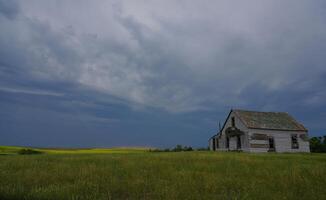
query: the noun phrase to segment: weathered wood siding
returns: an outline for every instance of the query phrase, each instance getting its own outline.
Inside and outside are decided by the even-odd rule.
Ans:
[[[217,151],[218,146],[217,142],[221,142],[216,138],[218,137],[213,137],[209,139],[209,149],[212,151],[214,151],[214,148],[216,152],[216,149]],[[214,143],[215,145],[215,149],[214,147]],[[215,139],[215,143],[214,142]]]
[[[276,152],[310,152],[309,141],[307,141],[303,140],[300,136],[302,134],[307,134],[306,132],[296,131],[285,131],[269,130],[265,130],[251,129],[250,128],[249,133],[250,152],[268,152],[269,150],[269,142],[267,138],[267,140],[261,139],[253,139],[253,137],[250,137],[256,134],[264,134],[270,137],[274,138],[275,153]],[[298,139],[299,148],[297,149],[292,149],[292,142],[291,138],[292,134],[296,134],[298,135],[297,139]]]
[[[209,140],[209,147],[210,151],[213,151],[213,139],[211,137]]]

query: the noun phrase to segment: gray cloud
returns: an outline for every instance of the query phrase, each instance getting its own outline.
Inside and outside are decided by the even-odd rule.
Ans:
[[[0,91],[8,92],[13,93],[19,93],[35,95],[53,96],[62,96],[65,94],[49,91],[40,90],[30,89],[15,88],[1,87],[0,86]]]
[[[19,8],[18,4],[16,0],[1,0],[0,3],[0,14],[1,14],[10,19],[14,18],[19,12]]]
[[[320,105],[325,96],[320,90],[324,90],[326,69],[324,65],[326,56],[326,33],[324,8],[326,3],[319,1],[255,1],[231,3],[227,1],[160,1],[99,1],[95,3],[86,1],[63,1],[30,1],[26,2],[20,1],[18,5],[10,4],[0,11],[7,16],[0,18],[1,27],[7,27],[0,34],[0,55],[2,63],[10,63],[28,76],[37,79],[51,81],[65,81],[128,101],[132,107],[144,106],[157,107],[173,112],[180,112],[212,109],[221,106],[235,106],[246,107],[254,104],[266,108],[265,102],[277,105],[280,101],[284,102],[284,96],[290,89],[293,93],[287,102],[297,101]],[[259,96],[274,96],[273,102]],[[16,13],[21,12],[18,18],[9,17]],[[308,92],[314,98],[307,97]]]

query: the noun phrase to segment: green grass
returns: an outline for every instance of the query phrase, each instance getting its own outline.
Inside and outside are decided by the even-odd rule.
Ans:
[[[55,153],[51,150],[44,150],[47,154],[33,155],[8,155],[0,156],[0,199],[326,199],[326,154],[259,154],[200,152],[154,153],[148,152],[144,149],[118,149],[122,151],[117,153],[117,149],[107,150],[100,149],[80,150],[78,154],[73,150],[64,150],[65,154],[56,148]]]
[[[0,146],[0,155],[4,155],[17,154],[19,151],[20,149],[21,151],[22,147],[6,146]]]

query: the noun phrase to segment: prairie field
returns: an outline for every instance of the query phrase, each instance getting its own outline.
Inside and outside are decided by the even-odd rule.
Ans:
[[[326,154],[253,154],[229,152],[202,152],[198,151],[186,152],[150,152],[145,148],[86,149],[37,149],[43,154],[31,155],[17,155],[18,147],[0,147],[0,199],[89,199],[326,199]]]

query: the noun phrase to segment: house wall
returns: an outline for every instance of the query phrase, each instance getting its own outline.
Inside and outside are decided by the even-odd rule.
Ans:
[[[209,140],[209,147],[210,151],[213,151],[213,142],[211,137]]]
[[[217,151],[222,151],[225,150],[223,151],[227,150],[225,148],[225,142],[223,141],[223,137],[219,137],[219,141],[218,139],[219,145],[219,149],[218,147]]]
[[[209,139],[209,148],[212,152],[214,149],[213,144],[214,146],[213,140],[215,140],[215,149],[216,151],[218,144],[217,146],[216,140],[216,136],[215,136]]]
[[[301,138],[300,137],[301,134],[307,134],[306,132],[298,131],[285,131],[269,130],[249,129],[249,141],[251,147],[252,143],[253,145],[258,146],[262,143],[261,147],[249,148],[250,153],[251,152],[268,152],[269,148],[270,147],[265,147],[264,149],[263,145],[264,145],[268,146],[269,142],[268,140],[257,140],[251,139],[251,136],[256,133],[257,134],[264,134],[270,137],[274,137],[275,152],[310,152],[310,150],[309,141],[305,141]],[[291,138],[292,134],[297,134],[298,136],[298,140],[299,148],[297,149],[292,149],[292,142]]]
[[[229,149],[226,148],[226,140],[225,131],[228,127],[232,127],[232,117],[236,118],[235,119],[235,127],[236,127],[245,133],[245,134],[240,137],[241,139],[241,150],[247,152],[249,152],[249,147],[248,134],[249,130],[248,129],[243,123],[239,117],[233,112],[232,111],[224,126],[222,131],[221,136],[219,140],[219,146],[220,148],[216,150],[222,151],[235,150],[237,150],[237,137],[230,137]]]

